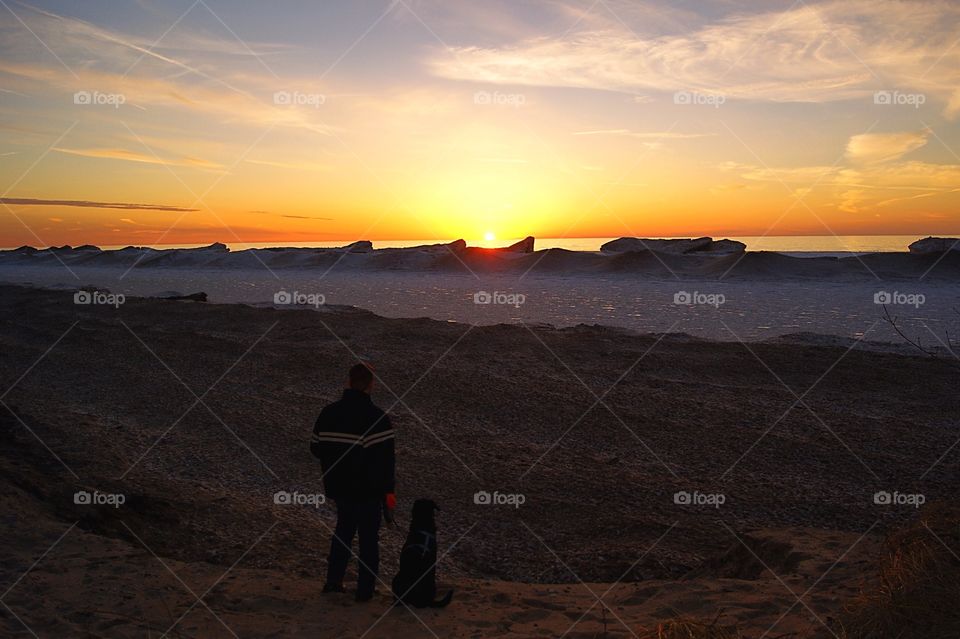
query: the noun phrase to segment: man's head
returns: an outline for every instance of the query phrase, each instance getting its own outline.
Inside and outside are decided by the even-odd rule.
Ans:
[[[363,363],[359,363],[350,368],[348,382],[349,388],[363,392],[370,393],[373,387],[374,377],[370,367]]]

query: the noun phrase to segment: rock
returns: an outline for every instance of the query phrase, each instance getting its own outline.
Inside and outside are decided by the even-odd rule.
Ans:
[[[601,252],[618,253],[633,251],[651,250],[663,253],[680,254],[703,250],[709,247],[712,242],[712,238],[704,237],[693,239],[656,239],[628,238],[624,237],[608,242],[601,246]]]
[[[449,243],[442,243],[426,245],[420,245],[412,247],[399,249],[400,250],[411,250],[433,252],[439,252],[446,253],[447,251],[460,252],[466,249],[467,246],[465,240],[459,239]]]
[[[930,254],[943,253],[952,250],[960,250],[960,238],[927,237],[914,242],[909,245],[909,251],[914,254]]]
[[[497,250],[505,252],[528,253],[532,253],[534,250],[535,239],[532,235],[527,237],[514,244],[504,248],[498,249]]]
[[[700,254],[723,255],[741,253],[745,251],[746,245],[740,242],[726,239],[714,241],[711,237],[704,237],[689,239],[650,239],[625,237],[605,243],[601,247],[601,252],[608,253],[621,253],[635,251],[651,250],[662,253],[677,254]]]
[[[371,241],[362,240],[354,242],[343,247],[340,250],[347,253],[368,253],[374,251],[373,246]]]
[[[177,294],[161,296],[158,298],[170,301],[186,301],[207,302],[207,294],[204,292],[198,292],[187,295],[179,295]]]
[[[196,250],[200,250],[204,251],[220,253],[227,253],[230,249],[223,243],[217,242],[210,245]]]
[[[746,245],[742,242],[726,239],[712,241],[711,244],[707,250],[710,254],[722,255],[743,253],[746,249]]]

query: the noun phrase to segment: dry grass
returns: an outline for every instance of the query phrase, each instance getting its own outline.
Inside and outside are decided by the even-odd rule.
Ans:
[[[714,619],[708,622],[680,617],[657,625],[654,629],[638,633],[639,639],[745,639],[735,625],[723,625],[719,623],[720,613]]]
[[[960,528],[960,505],[932,504],[922,511],[918,521],[888,538],[886,554],[881,563],[879,575],[875,582],[861,592],[857,599],[846,608],[846,615],[838,634],[841,639],[929,639],[937,637],[960,637]]]

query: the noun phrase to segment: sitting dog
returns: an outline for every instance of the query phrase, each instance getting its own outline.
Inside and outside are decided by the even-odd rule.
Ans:
[[[447,606],[452,599],[453,591],[449,591],[442,599],[436,600],[436,579],[437,541],[434,511],[439,509],[435,502],[429,499],[417,499],[413,506],[409,532],[400,555],[400,568],[392,583],[392,589],[397,600],[417,608],[432,607],[438,608]]]

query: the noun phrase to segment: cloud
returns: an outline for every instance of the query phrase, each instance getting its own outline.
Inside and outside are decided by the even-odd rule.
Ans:
[[[280,214],[265,210],[251,210],[249,213],[261,215],[266,215],[292,219],[312,220],[327,221],[333,221],[334,218],[314,216],[287,214]]]
[[[125,65],[124,76],[145,59],[151,59],[172,66],[241,94],[248,95],[244,90],[223,79],[220,74],[212,75],[202,70],[199,66],[171,56],[176,53],[199,52],[239,56],[252,55],[259,58],[249,45],[234,38],[217,39],[190,31],[184,27],[165,34],[159,41],[129,35],[95,25],[77,18],[61,15],[29,5],[22,4],[30,13],[18,16],[19,19],[33,24],[32,30],[42,42],[56,42],[58,47],[84,45],[89,49],[91,44],[98,43],[101,49],[108,50],[111,58]],[[278,50],[280,45],[270,45],[256,44],[268,50]],[[73,69],[58,57],[61,64],[74,74]],[[158,51],[170,51],[171,55],[164,55]]]
[[[326,94],[314,76],[277,76],[264,61],[263,56],[290,50],[289,45],[239,42],[225,28],[221,39],[191,31],[184,22],[157,43],[153,39],[104,28],[79,19],[20,4],[26,9],[17,13],[27,28],[14,19],[0,24],[0,75],[13,76],[5,79],[5,91],[70,102],[72,93],[83,91],[124,95],[125,102],[118,110],[164,108],[216,117],[220,123],[240,122],[265,127],[270,125],[308,130],[325,136],[341,130],[322,121],[316,108],[284,108],[274,104],[274,93],[281,91]],[[249,72],[252,57],[260,63],[257,73]],[[42,42],[51,44],[52,53]]]
[[[721,170],[737,173],[741,178],[757,182],[777,183],[790,186],[795,196],[805,197],[815,191],[819,194],[835,200],[839,210],[849,213],[856,213],[868,208],[877,208],[897,203],[960,192],[960,165],[934,164],[916,161],[890,161],[886,162],[867,162],[851,167],[834,166],[828,167],[821,166],[776,168],[728,162],[720,165]]]
[[[842,193],[840,202],[838,205],[839,210],[850,213],[856,213],[860,211],[861,204],[866,200],[866,192],[861,189],[852,189]]]
[[[833,166],[774,167],[744,164],[733,162],[727,162],[720,165],[721,170],[736,172],[743,178],[749,180],[790,184],[798,183],[808,185],[824,181],[828,177],[839,173],[840,168]]]
[[[92,158],[121,160],[142,163],[172,166],[184,166],[198,168],[220,170],[224,169],[222,165],[206,160],[190,157],[183,157],[175,159],[164,159],[157,156],[119,148],[72,149],[54,146],[51,150],[66,154]]]
[[[605,25],[594,22],[563,37],[534,37],[501,47],[453,46],[453,56],[444,48],[425,62],[434,74],[446,78],[495,84],[592,88],[637,93],[646,90],[673,91],[688,90],[754,100],[791,101],[827,101],[869,97],[875,90],[915,87],[944,97],[960,83],[960,48],[950,48],[960,33],[960,5],[942,0],[921,3],[890,0],[831,0],[814,4],[794,3],[789,10],[730,15],[708,24],[667,35],[637,35],[630,26],[612,19]]]
[[[135,210],[186,212],[193,212],[199,209],[185,208],[167,205],[135,203],[107,202],[80,200],[68,200],[25,198],[17,198],[1,197],[0,203],[11,205],[38,206],[59,206],[89,208],[101,208]],[[55,217],[50,219],[60,221]]]
[[[877,164],[896,160],[909,153],[924,146],[930,134],[929,129],[918,132],[892,133],[870,133],[855,135],[849,139],[846,149],[846,157],[851,161],[857,163]]]
[[[955,119],[960,113],[960,89],[956,89],[951,95],[945,108],[944,115],[949,119]]]

